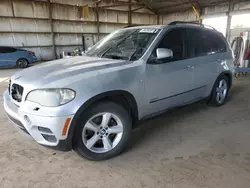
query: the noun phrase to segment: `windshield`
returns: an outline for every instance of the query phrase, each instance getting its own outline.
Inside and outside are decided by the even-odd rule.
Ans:
[[[119,59],[130,60],[134,61],[137,60],[143,56],[149,46],[155,38],[157,34],[158,34],[160,30],[158,29],[149,28],[145,29],[135,29],[119,30],[107,36],[95,45],[89,50],[87,51],[86,55],[88,56],[105,57],[103,58]]]

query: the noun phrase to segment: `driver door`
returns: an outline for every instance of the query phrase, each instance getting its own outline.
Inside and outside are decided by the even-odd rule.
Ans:
[[[155,49],[152,53],[147,64],[146,69],[147,79],[146,88],[147,92],[150,111],[153,113],[169,108],[182,105],[194,99],[193,93],[194,89],[194,66],[192,61],[187,58],[186,49],[186,30],[182,28],[175,28],[167,32]],[[172,50],[173,54],[173,58],[161,59],[157,59],[156,48],[166,48]]]

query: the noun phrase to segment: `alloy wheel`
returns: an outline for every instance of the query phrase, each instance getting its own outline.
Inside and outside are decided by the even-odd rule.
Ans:
[[[123,126],[122,122],[119,117],[112,113],[104,112],[106,113],[100,113],[92,117],[88,120],[84,126],[82,133],[82,140],[85,146],[91,151],[97,153],[105,153],[110,151],[117,146],[121,139],[123,134]]]
[[[18,59],[17,66],[21,68],[25,68],[29,65],[28,64],[27,60],[23,59],[20,59],[19,61]]]
[[[223,79],[219,81],[219,84],[217,88],[216,89],[216,100],[219,104],[223,103],[226,98],[228,90],[228,85],[226,81],[226,80]]]

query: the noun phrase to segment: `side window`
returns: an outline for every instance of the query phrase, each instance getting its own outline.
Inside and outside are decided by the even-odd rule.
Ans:
[[[211,34],[211,38],[214,43],[215,44],[217,49],[217,53],[227,52],[225,51],[227,51],[227,47],[223,39],[219,35],[214,33],[209,33]]]
[[[226,50],[226,45],[225,43],[219,35],[213,32],[196,29],[187,29],[187,33],[189,42],[189,56],[190,58],[195,57],[210,55],[219,53],[227,51]]]
[[[0,47],[0,53],[5,53],[5,48],[4,47]]]
[[[0,53],[12,53],[16,51],[16,49],[15,48],[7,47],[0,47]]]
[[[184,59],[184,39],[185,29],[184,29],[179,28],[175,29],[168,31],[159,44],[153,52],[152,56],[156,58],[156,49],[159,48],[165,48],[169,49],[173,51],[173,58],[165,60],[159,60],[163,62],[162,63],[166,62],[170,62],[177,61]]]

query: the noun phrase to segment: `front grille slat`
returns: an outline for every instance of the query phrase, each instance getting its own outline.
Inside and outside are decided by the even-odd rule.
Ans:
[[[21,102],[22,100],[23,91],[23,87],[17,84],[12,84],[10,91],[10,92],[12,99],[18,102]]]

